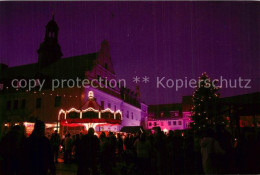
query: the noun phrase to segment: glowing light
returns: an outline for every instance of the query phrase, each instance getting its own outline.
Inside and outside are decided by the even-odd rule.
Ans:
[[[119,110],[118,110],[114,113],[118,114],[116,113],[120,113],[122,116],[122,112]]]
[[[88,97],[89,99],[93,99],[94,97],[94,92],[93,91],[89,91],[88,93]]]
[[[46,128],[54,128],[58,125],[56,123],[45,123]]]
[[[97,125],[102,125],[106,123],[85,123],[82,125],[84,125],[86,130],[89,130],[89,128],[94,128],[95,129]]]
[[[114,111],[109,108],[105,108],[107,109],[101,110],[101,113],[108,112],[108,111],[112,113],[114,113]]]
[[[62,108],[59,112],[58,116],[58,120],[60,120],[60,116],[62,113],[65,114],[65,120],[66,118],[66,113]]]
[[[88,108],[81,111],[84,112],[91,111],[98,112],[100,111],[98,110],[97,110],[91,107]]]
[[[71,110],[66,111],[66,113],[75,112],[80,113],[81,111],[74,108],[69,109]]]

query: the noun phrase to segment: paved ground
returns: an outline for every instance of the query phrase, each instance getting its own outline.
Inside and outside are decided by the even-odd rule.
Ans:
[[[58,159],[58,163],[56,163],[56,174],[59,175],[76,175],[77,173],[77,165],[73,163],[69,164],[64,164],[62,159]]]

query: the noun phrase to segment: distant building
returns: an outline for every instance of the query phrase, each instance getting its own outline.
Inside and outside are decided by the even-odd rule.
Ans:
[[[256,131],[259,129],[260,125],[260,92],[254,92],[256,93],[245,94],[227,97],[221,98],[216,102],[211,105],[212,107],[213,114],[217,117],[222,117],[226,119],[227,121],[227,125],[230,129],[231,133],[235,136],[239,136],[240,134],[240,129],[252,128]]]
[[[58,35],[59,29],[54,17],[47,23],[44,39],[38,50],[38,62],[36,63],[13,67],[8,67],[8,65],[0,64],[0,82],[1,86],[0,95],[0,109],[1,123],[5,123],[5,126],[16,123],[24,123],[31,127],[30,123],[38,119],[42,120],[47,123],[47,130],[52,131],[57,128],[58,115],[62,109],[67,111],[73,108],[80,110],[85,104],[88,98],[89,91],[94,91],[96,102],[100,105],[102,109],[109,109],[115,111],[120,110],[122,113],[122,120],[120,125],[115,127],[111,127],[107,125],[101,127],[100,130],[109,131],[119,131],[122,126],[138,126],[143,123],[147,115],[147,105],[141,102],[139,91],[132,91],[124,87],[120,87],[117,85],[112,87],[108,85],[106,88],[102,88],[106,82],[116,78],[111,59],[109,45],[108,41],[103,41],[98,52],[66,58],[62,58],[62,52],[58,42]],[[28,81],[32,79],[41,81],[45,80],[43,89],[39,92],[39,84],[30,91],[24,88],[22,83],[16,83],[17,88],[12,88],[12,79],[23,79]],[[71,78],[75,83],[76,78],[92,80],[97,79],[102,79],[102,86],[97,82],[93,84],[98,87],[96,89],[91,86],[82,87],[73,86],[72,81],[68,82]],[[66,80],[63,87],[61,85],[52,92],[52,85],[54,79],[60,80]],[[79,132],[80,128],[73,129]]]
[[[160,127],[162,131],[168,132],[170,130],[180,130],[189,129],[190,127],[190,123],[192,122],[191,117],[192,113],[191,112],[192,103],[191,96],[184,96],[182,102],[182,103],[169,104],[149,105],[148,111],[147,129],[152,129],[155,127]]]

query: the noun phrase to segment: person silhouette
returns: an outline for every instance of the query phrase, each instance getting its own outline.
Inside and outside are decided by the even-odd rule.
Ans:
[[[12,127],[10,131],[3,137],[0,143],[0,174],[4,175],[8,175],[21,174],[21,173],[23,169],[23,163],[22,165],[23,159],[23,146],[25,141],[25,137],[23,128],[21,126],[17,125],[13,127]]]
[[[51,144],[54,155],[54,158],[55,162],[58,162],[58,157],[60,142],[61,142],[60,137],[56,129],[55,131],[52,135],[51,138],[50,142],[51,140]]]
[[[79,147],[79,153],[78,170],[77,174],[79,175],[98,174],[97,165],[97,158],[99,150],[99,140],[95,134],[94,136],[94,129],[89,127],[88,134],[83,136],[80,142]]]
[[[55,174],[55,166],[53,157],[53,153],[52,151],[50,142],[46,136],[45,138],[45,124],[43,121],[37,120],[35,123],[33,132],[32,133],[26,141],[25,146],[25,158],[27,166],[26,169],[26,173],[24,174],[33,175],[45,175],[49,173],[51,174]]]

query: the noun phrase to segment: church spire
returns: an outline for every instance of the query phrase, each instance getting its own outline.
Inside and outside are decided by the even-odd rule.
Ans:
[[[41,44],[39,49],[38,52],[38,62],[40,66],[40,67],[44,67],[56,61],[61,58],[62,54],[60,47],[58,43],[58,33],[59,29],[57,24],[55,20],[54,19],[54,13],[52,13],[52,18],[48,23],[46,26],[46,30],[44,40]]]

